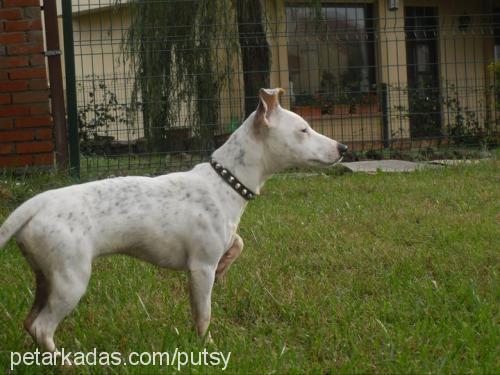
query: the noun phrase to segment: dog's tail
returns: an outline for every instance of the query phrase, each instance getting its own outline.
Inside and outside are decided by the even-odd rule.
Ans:
[[[0,228],[0,249],[4,247],[8,240],[23,228],[31,219],[38,211],[38,204],[37,199],[30,199],[15,210],[11,214],[6,220]]]

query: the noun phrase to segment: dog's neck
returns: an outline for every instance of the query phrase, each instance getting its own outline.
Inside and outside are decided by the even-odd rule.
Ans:
[[[257,194],[259,194],[261,188],[265,182],[277,169],[273,162],[266,159],[266,151],[262,142],[253,134],[252,123],[253,116],[250,116],[231,136],[223,145],[212,154],[213,159],[219,163],[228,170],[248,188]]]

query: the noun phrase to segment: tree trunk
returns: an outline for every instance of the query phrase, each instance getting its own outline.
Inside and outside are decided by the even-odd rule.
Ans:
[[[264,28],[262,22],[264,18],[263,11],[260,0],[237,0],[237,9],[239,40],[241,49],[244,77],[245,107],[245,117],[247,117],[257,108],[258,102],[258,93],[260,88],[265,87],[269,87],[270,67],[270,52]]]

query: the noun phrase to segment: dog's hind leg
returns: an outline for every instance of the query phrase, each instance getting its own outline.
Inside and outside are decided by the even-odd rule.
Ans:
[[[216,279],[222,278],[227,271],[231,265],[238,257],[240,255],[243,248],[243,241],[240,236],[236,233],[233,244],[229,250],[224,253],[219,261],[216,271]]]
[[[34,321],[46,303],[48,295],[48,288],[49,286],[48,281],[34,260],[29,254],[26,250],[26,248],[23,243],[19,242],[18,241],[18,245],[22,253],[25,257],[27,261],[30,265],[35,275],[35,281],[36,285],[35,298],[33,305],[29,313],[24,322],[24,326],[30,335],[35,339],[35,338],[31,329],[33,321]]]
[[[36,319],[40,312],[46,304],[48,296],[48,282],[46,278],[40,270],[33,269],[35,274],[36,282],[36,286],[35,299],[32,307],[30,312],[26,318],[24,322],[24,327],[36,341],[36,338],[33,333],[32,329],[32,325],[35,319]]]
[[[50,286],[46,303],[36,317],[31,326],[31,332],[38,344],[44,349],[51,352],[55,352],[56,348],[53,337],[57,327],[63,318],[73,311],[79,301],[85,292],[87,288],[91,272],[91,261],[79,260],[78,265],[72,264],[61,264],[61,267],[54,269],[49,280]]]

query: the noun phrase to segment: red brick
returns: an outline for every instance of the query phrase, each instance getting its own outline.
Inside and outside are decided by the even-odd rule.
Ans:
[[[30,107],[30,114],[32,115],[36,115],[49,114],[50,112],[50,110],[49,103],[46,103],[42,104],[31,104]]]
[[[35,140],[35,131],[30,129],[26,129],[22,130],[9,130],[0,132],[0,139],[4,142],[28,141],[32,141]]]
[[[13,152],[14,151],[14,147],[13,144],[4,143],[0,143],[0,154],[9,154]]]
[[[29,61],[28,57],[20,56],[17,56],[13,57],[1,57],[0,60],[0,69],[2,68],[23,67],[28,65]]]
[[[52,120],[50,116],[41,116],[39,117],[31,117],[21,118],[15,119],[15,128],[31,127],[48,126],[52,125]]]
[[[29,105],[19,106],[12,105],[8,105],[6,106],[1,106],[0,109],[0,117],[25,116],[30,114],[30,107]]]
[[[19,7],[34,6],[40,6],[40,1],[38,0],[3,0],[3,4],[5,8],[12,7],[21,6]]]
[[[0,130],[9,129],[13,128],[13,120],[9,118],[7,119],[3,118],[0,118]]]
[[[7,156],[0,156],[0,167],[18,167],[30,165],[33,165],[34,159],[35,158],[31,155],[11,155]]]
[[[50,152],[52,153],[47,153],[35,155],[34,158],[34,164],[37,165],[50,165],[54,164],[54,153]]]
[[[10,94],[0,94],[0,105],[7,104],[11,104],[11,98]]]
[[[26,41],[26,38],[24,33],[16,32],[11,33],[7,32],[8,33],[0,33],[0,44],[8,45],[9,44],[21,43]]]
[[[0,19],[7,20],[17,20],[22,18],[23,17],[23,13],[21,9],[17,8],[8,8],[4,9],[0,9]]]
[[[0,80],[3,80],[8,79],[8,75],[7,71],[0,71]]]
[[[52,128],[44,128],[36,131],[36,140],[51,140],[53,136]]]
[[[32,68],[27,68],[9,71],[9,78],[13,80],[19,79],[34,78],[46,78],[46,71],[45,67],[30,67]]]
[[[9,81],[0,81],[0,92],[5,92],[22,91],[26,90],[28,87],[28,81],[15,81],[17,82]]]
[[[41,18],[41,11],[40,6],[36,6],[34,7],[28,7],[24,8],[24,18],[29,18],[36,19]]]
[[[29,43],[14,45],[7,46],[7,51],[8,55],[27,55],[39,53],[42,53],[44,49],[42,43],[36,42],[38,43]]]
[[[42,65],[45,66],[45,56],[42,54],[37,54],[30,57],[30,65],[33,66],[38,66]]]
[[[0,167],[20,167],[37,165],[38,166],[44,165],[48,166],[54,164],[54,155],[52,151],[48,153],[41,153],[34,155],[27,154],[21,155],[16,155],[10,154],[0,155]]]
[[[21,92],[12,94],[12,100],[13,104],[24,103],[32,103],[47,102],[49,99],[49,95],[47,91],[43,91],[33,91]]]
[[[29,31],[28,34],[28,40],[32,42],[43,42],[43,32],[41,31]]]
[[[9,21],[5,22],[4,27],[5,31],[20,31],[37,30],[41,30],[42,26],[41,19],[35,19],[31,20]]]
[[[34,90],[44,90],[48,89],[48,85],[46,80],[42,79],[35,79],[30,81],[29,82],[29,89]]]
[[[36,153],[49,152],[53,150],[53,144],[54,143],[45,141],[43,142],[32,142],[20,143],[16,143],[16,152],[21,154],[32,153]]]

